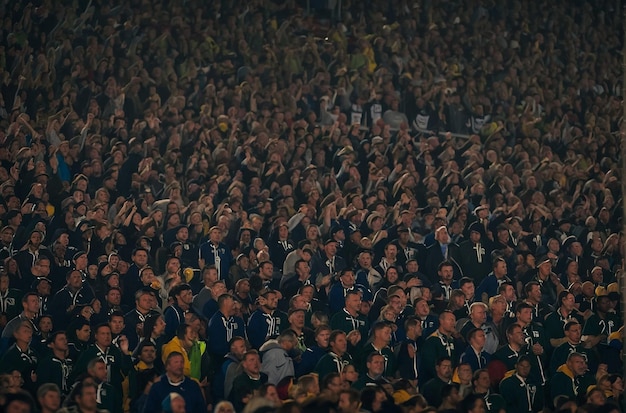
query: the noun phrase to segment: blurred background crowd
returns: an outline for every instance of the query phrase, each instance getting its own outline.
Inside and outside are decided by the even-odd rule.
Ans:
[[[550,411],[623,412],[622,327],[618,281],[623,271],[620,148],[622,113],[622,1],[366,0],[252,0],[243,2],[186,0],[14,0],[0,7],[0,373],[0,398],[4,411],[251,412],[383,411],[518,412]]]

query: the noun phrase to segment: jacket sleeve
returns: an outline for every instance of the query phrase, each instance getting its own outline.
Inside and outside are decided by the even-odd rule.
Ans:
[[[224,355],[229,351],[228,344],[226,341],[226,332],[223,324],[221,318],[214,316],[210,319],[208,325],[208,329],[207,334],[210,339],[208,342],[208,348],[210,353],[215,354]]]
[[[174,309],[169,307],[164,310],[164,319],[166,323],[165,331],[167,339],[169,340],[173,338],[180,323],[180,321]]]
[[[265,341],[267,334],[267,329],[268,327],[264,319],[260,316],[258,312],[254,312],[251,316],[248,322],[248,329],[247,327],[249,341],[252,347],[258,350]]]

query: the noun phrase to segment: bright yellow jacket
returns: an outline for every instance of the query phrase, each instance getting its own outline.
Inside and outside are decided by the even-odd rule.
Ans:
[[[182,354],[184,359],[184,375],[191,378],[191,364],[187,352],[178,338],[179,337],[175,337],[163,346],[162,351],[162,359],[164,364],[166,364],[166,361],[169,354],[173,352],[178,352]]]

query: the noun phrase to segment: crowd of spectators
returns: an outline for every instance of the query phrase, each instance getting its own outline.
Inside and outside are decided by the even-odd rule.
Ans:
[[[546,411],[621,412],[625,407],[621,357],[623,324],[617,282],[623,272],[619,129],[622,121],[622,3],[608,0],[507,1],[481,0],[416,1],[176,0],[13,0],[0,7],[0,406],[7,412],[268,412],[529,412]]]

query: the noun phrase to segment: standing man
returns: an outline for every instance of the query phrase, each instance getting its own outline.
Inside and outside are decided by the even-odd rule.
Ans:
[[[470,274],[477,286],[488,275],[492,268],[491,263],[491,254],[492,250],[490,241],[485,237],[484,227],[478,222],[474,222],[469,227],[469,239],[464,241],[459,244],[460,260],[462,266],[466,273]]]
[[[229,281],[229,269],[233,262],[232,254],[229,248],[222,241],[222,230],[217,226],[212,226],[209,231],[209,240],[206,242],[200,245],[199,251],[198,268],[203,268],[207,265],[214,265],[218,271],[218,278]]]
[[[278,301],[278,295],[276,291],[269,289],[262,289],[257,300],[259,306],[255,312],[251,315],[247,326],[248,338],[252,347],[258,349],[269,339],[277,337],[284,329],[288,328],[288,318],[286,314],[277,309]]]
[[[166,373],[161,377],[159,381],[153,384],[148,395],[144,410],[146,412],[157,412],[162,410],[162,402],[166,395],[173,393],[179,393],[185,400],[185,408],[187,413],[206,412],[206,404],[199,385],[193,380],[183,374],[184,364],[183,354],[176,352],[171,352],[166,359]]]
[[[112,344],[112,335],[110,326],[107,324],[99,324],[95,330],[95,342],[82,352],[77,361],[70,377],[74,379],[87,372],[88,365],[90,361],[96,358],[102,359],[106,365],[108,382],[113,386],[114,390],[121,394],[122,390],[122,381],[132,367],[132,360],[130,354],[126,337],[121,336],[118,342],[119,348]]]
[[[420,383],[426,383],[426,381],[437,376],[436,361],[446,357],[450,360],[453,369],[458,362],[459,358],[458,350],[455,345],[455,340],[452,335],[455,331],[456,318],[452,312],[446,310],[441,313],[439,317],[439,328],[427,338],[421,352],[421,370]]]
[[[531,368],[530,359],[526,356],[521,356],[518,360],[515,366],[515,374],[503,379],[500,384],[500,392],[506,402],[508,412],[519,413],[527,413],[541,411],[541,407],[543,403],[541,393],[535,384],[531,384],[528,380]]]
[[[189,284],[179,284],[171,289],[169,295],[174,301],[164,312],[164,317],[166,324],[166,339],[169,340],[173,338],[179,325],[185,322],[185,314],[192,310],[191,306],[193,299],[193,295],[191,287]]]

